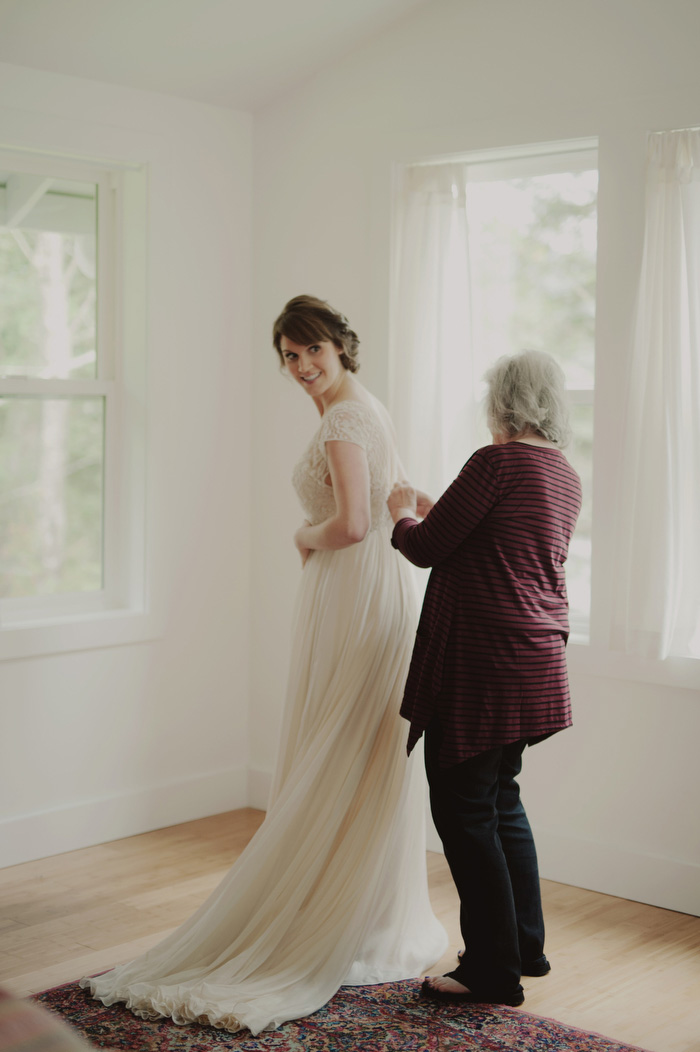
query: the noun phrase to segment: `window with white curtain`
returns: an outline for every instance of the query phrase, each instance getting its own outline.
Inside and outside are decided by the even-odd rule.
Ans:
[[[143,521],[137,521],[143,504],[143,467],[132,455],[142,440],[133,401],[143,398],[143,331],[144,187],[142,173],[56,158],[0,151],[0,614],[5,628],[102,612],[135,604],[137,569],[143,550]]]
[[[595,307],[597,225],[597,145],[591,140],[468,156],[456,161],[404,165],[399,173],[392,318],[391,406],[408,472],[417,485],[436,494],[442,492],[475,449],[491,441],[481,407],[484,371],[500,356],[528,348],[546,351],[557,359],[565,372],[572,409],[574,440],[567,454],[583,480],[584,504],[567,565],[573,639],[587,640],[590,611]]]

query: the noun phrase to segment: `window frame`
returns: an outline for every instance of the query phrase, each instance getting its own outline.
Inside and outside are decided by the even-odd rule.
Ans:
[[[160,634],[160,618],[155,615],[149,595],[146,555],[146,385],[147,317],[146,313],[148,189],[148,167],[139,163],[117,163],[0,148],[0,166],[7,171],[93,183],[97,186],[97,366],[95,378],[0,377],[0,394],[41,398],[75,398],[92,396],[104,398],[102,555],[103,559],[102,588],[88,592],[0,599],[0,660],[135,641]]]
[[[569,669],[576,675],[697,691],[700,687],[700,659],[669,657],[663,661],[615,652],[608,647],[608,626],[611,605],[610,584],[615,568],[610,542],[620,470],[621,410],[625,396],[627,359],[625,351],[630,335],[630,319],[637,292],[637,278],[642,254],[647,132],[645,127],[603,129],[594,137],[535,141],[514,146],[491,145],[486,148],[464,149],[465,139],[488,140],[477,127],[467,134],[460,124],[412,135],[409,148],[403,135],[390,136],[378,151],[372,170],[370,204],[370,240],[372,260],[368,318],[369,337],[374,346],[391,346],[396,293],[396,254],[399,195],[403,171],[408,165],[443,163],[465,160],[534,156],[564,152],[597,142],[599,163],[596,337],[596,391],[594,416],[592,562],[590,640],[586,645],[570,638],[567,647]],[[370,357],[364,366],[373,390],[390,403],[392,386],[389,360]]]

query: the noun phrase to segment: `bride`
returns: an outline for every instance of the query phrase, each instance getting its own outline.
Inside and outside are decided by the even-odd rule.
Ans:
[[[219,886],[189,920],[140,958],[80,984],[107,1005],[121,1001],[143,1018],[171,1017],[179,1025],[197,1022],[232,1031],[247,1028],[254,1034],[316,1011],[344,984],[359,985],[395,981],[421,974],[443,954],[448,939],[429,906],[425,863],[423,774],[414,757],[405,756],[406,729],[398,714],[417,620],[409,566],[390,545],[391,520],[385,499],[402,472],[387,410],[356,380],[358,339],[343,317],[322,300],[301,295],[290,301],[274,325],[273,340],[285,370],[313,401],[321,416],[320,427],[294,470],[293,481],[307,518],[294,537],[303,565],[280,750],[266,820]]]

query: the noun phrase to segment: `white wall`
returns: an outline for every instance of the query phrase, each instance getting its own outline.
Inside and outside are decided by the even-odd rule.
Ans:
[[[248,115],[141,92],[9,66],[0,66],[0,144],[148,164],[150,187],[148,230],[148,465],[149,549],[156,571],[153,599],[163,616],[157,637],[138,643],[0,663],[0,866],[241,806],[247,803],[250,426],[250,201],[252,121]]]
[[[607,451],[597,467],[595,498],[604,530],[614,509],[620,394],[626,366],[625,347],[641,248],[646,131],[700,124],[700,67],[696,60],[700,8],[680,0],[591,0],[586,5],[568,0],[435,0],[255,118],[253,336],[253,587],[251,759],[255,802],[261,804],[273,761],[285,680],[290,620],[298,570],[290,535],[300,516],[288,479],[303,441],[315,425],[313,408],[278,376],[268,333],[273,319],[289,296],[305,291],[327,298],[347,313],[363,340],[362,378],[379,396],[386,398],[391,180],[391,162],[469,150],[598,135],[600,143],[598,377],[609,392],[597,405],[596,426]],[[665,682],[665,671],[615,664],[600,646],[571,651],[576,726],[528,754],[523,786],[540,847],[543,874],[551,878],[686,911],[700,912],[700,864],[694,762],[700,726],[700,695],[680,680]],[[603,603],[610,567],[597,566],[597,594]]]

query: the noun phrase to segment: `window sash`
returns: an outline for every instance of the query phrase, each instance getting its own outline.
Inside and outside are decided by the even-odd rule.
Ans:
[[[111,610],[144,609],[144,494],[145,472],[142,455],[137,467],[129,474],[125,469],[135,445],[143,455],[144,431],[125,401],[124,386],[129,386],[132,394],[143,390],[145,379],[145,188],[145,172],[142,166],[81,163],[56,156],[0,150],[0,167],[4,171],[92,183],[97,186],[97,367],[95,379],[0,376],[0,394],[42,399],[69,399],[93,396],[104,398],[102,554],[103,562],[103,588],[86,592],[0,599],[0,622],[3,628],[46,623],[56,619],[95,615]],[[133,342],[127,355],[124,334]]]

